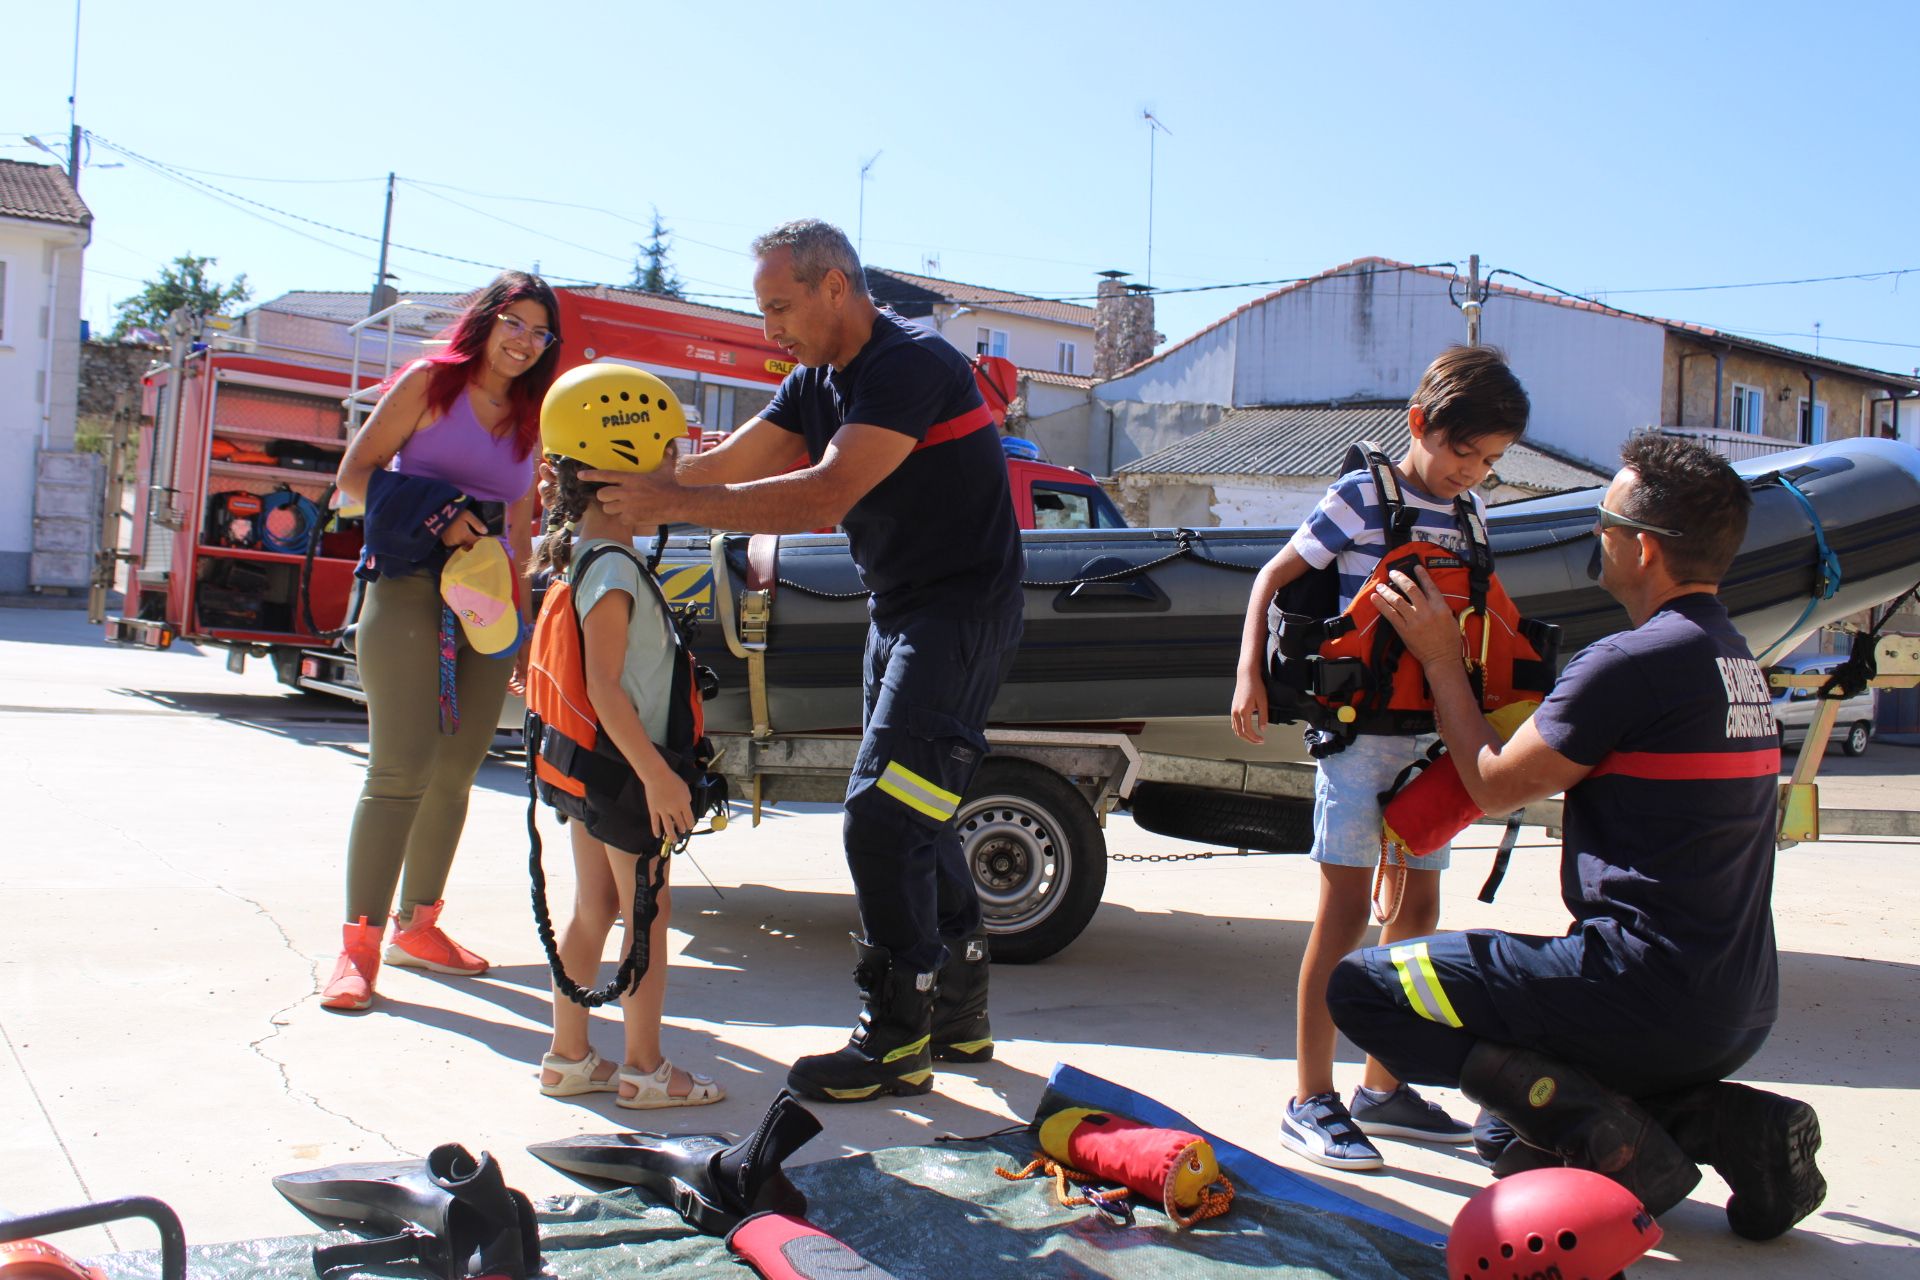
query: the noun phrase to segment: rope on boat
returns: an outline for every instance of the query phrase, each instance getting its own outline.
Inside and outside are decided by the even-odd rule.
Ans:
[[[1124,580],[1182,558],[1191,559],[1201,564],[1252,575],[1258,572],[1260,566],[1243,564],[1209,555],[1201,549],[1201,535],[1192,529],[1179,528],[1172,531],[1176,545],[1173,550],[1157,558],[1134,565],[1127,565],[1106,573],[1082,575],[1058,580],[1022,579],[1020,585],[1025,588],[1042,589],[1072,588],[1084,584]],[[833,600],[866,598],[868,591],[834,592],[807,585],[781,576],[778,580],[782,586],[814,597]]]
[[[1777,474],[1771,478],[1795,498],[1811,523],[1816,549],[1816,585],[1818,593],[1810,598],[1797,618],[1778,639],[1756,658],[1763,666],[1775,652],[1790,639],[1821,602],[1832,598],[1841,585],[1842,573],[1840,561],[1827,542],[1819,514],[1805,493],[1785,474]]]

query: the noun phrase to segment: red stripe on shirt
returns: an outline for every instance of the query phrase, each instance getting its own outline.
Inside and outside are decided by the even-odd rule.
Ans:
[[[1707,780],[1746,778],[1777,775],[1780,769],[1780,753],[1777,746],[1765,750],[1734,752],[1660,753],[1654,752],[1615,752],[1603,757],[1588,776],[1598,777],[1610,774],[1652,780]]]

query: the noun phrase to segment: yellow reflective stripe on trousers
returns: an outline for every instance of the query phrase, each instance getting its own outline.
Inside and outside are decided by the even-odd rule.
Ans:
[[[932,783],[894,761],[888,763],[877,783],[880,789],[910,807],[938,821],[944,822],[952,817],[960,804],[960,797]]]
[[[1427,945],[1423,943],[1391,946],[1389,953],[1403,988],[1414,1011],[1427,1020],[1457,1028],[1464,1025],[1445,995],[1431,962]]]

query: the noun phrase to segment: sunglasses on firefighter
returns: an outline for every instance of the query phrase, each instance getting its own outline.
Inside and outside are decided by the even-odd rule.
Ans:
[[[1597,505],[1595,509],[1597,518],[1595,528],[1596,535],[1607,528],[1616,527],[1651,533],[1662,536],[1675,538],[1685,536],[1682,530],[1650,524],[1614,512],[1602,505]]]

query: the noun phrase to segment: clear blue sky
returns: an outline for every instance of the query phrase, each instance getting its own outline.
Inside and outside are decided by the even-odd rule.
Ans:
[[[1911,3],[1509,5],[1060,2],[721,4],[421,2],[227,5],[192,11],[125,0],[82,0],[77,88],[80,124],[114,143],[282,214],[205,192],[95,145],[81,191],[97,215],[83,306],[96,327],[163,262],[188,250],[248,276],[260,301],[290,289],[365,290],[372,282],[376,245],[287,215],[378,238],[385,173],[400,174],[392,238],[442,255],[621,283],[654,205],[673,231],[673,262],[694,293],[746,294],[750,236],[788,217],[819,215],[859,231],[862,161],[879,153],[865,186],[864,251],[871,263],[913,270],[935,255],[943,277],[1051,296],[1089,293],[1100,268],[1147,273],[1149,109],[1171,130],[1155,143],[1152,282],[1164,289],[1297,277],[1370,253],[1417,263],[1468,259],[1626,306],[1811,349],[1817,320],[1822,354],[1891,370],[1920,366],[1920,276],[1700,292],[1631,292],[1920,268],[1920,188],[1912,66],[1920,9]],[[3,8],[9,66],[0,87],[0,156],[45,160],[21,138],[65,139],[74,38],[73,0],[10,0]],[[1176,341],[1266,290],[1242,288],[1162,296],[1158,327]],[[489,277],[487,268],[394,249],[401,290],[464,289]]]

